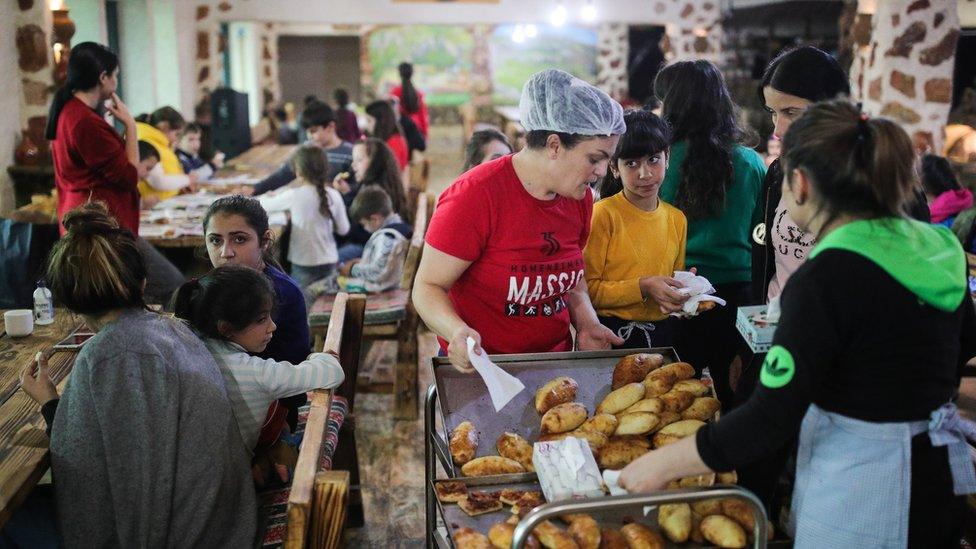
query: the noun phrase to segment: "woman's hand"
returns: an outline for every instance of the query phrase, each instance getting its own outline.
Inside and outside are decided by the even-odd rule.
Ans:
[[[113,93],[111,97],[111,103],[106,106],[107,110],[118,120],[124,124],[127,128],[135,126],[135,121],[127,107],[116,93]]]
[[[332,184],[334,189],[338,191],[344,195],[350,192],[351,188],[347,181],[349,177],[349,172],[340,172],[334,179]]]
[[[39,352],[33,362],[24,369],[20,377],[21,387],[32,399],[43,406],[46,403],[59,397],[56,387],[50,377],[48,366],[48,360],[51,353],[43,353]]]
[[[682,284],[673,278],[665,276],[653,276],[642,278],[639,283],[642,295],[655,301],[660,307],[662,311],[667,314],[681,310],[684,304],[690,297],[675,290],[683,286]]]
[[[471,373],[475,371],[468,357],[467,340],[468,336],[476,342],[473,352],[478,355],[485,354],[481,346],[481,337],[479,333],[466,325],[464,325],[453,333],[448,345],[448,357],[452,365],[459,371],[463,373]]]
[[[614,345],[622,345],[625,341],[613,332],[613,331],[599,323],[593,323],[581,328],[577,332],[577,347],[580,351],[609,349]]]
[[[670,479],[662,476],[663,468],[658,451],[651,451],[630,463],[621,472],[618,482],[620,487],[633,494],[648,493],[664,489]]]

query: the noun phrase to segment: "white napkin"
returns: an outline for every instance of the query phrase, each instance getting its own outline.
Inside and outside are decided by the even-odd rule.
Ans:
[[[765,317],[766,321],[772,324],[778,323],[781,315],[780,300],[780,296],[778,295],[769,301]]]
[[[468,356],[472,365],[484,380],[496,412],[500,411],[513,397],[525,388],[522,382],[493,363],[484,351],[480,355],[474,354],[475,341],[472,337],[467,337]]]
[[[675,290],[682,294],[692,296],[685,302],[682,310],[671,314],[671,316],[680,317],[692,317],[698,315],[698,306],[700,302],[707,301],[712,301],[717,303],[722,306],[726,305],[726,301],[716,296],[710,294],[714,293],[715,289],[712,285],[705,277],[696,275],[690,272],[684,271],[678,271],[674,273],[673,278],[685,286]]]
[[[603,471],[603,479],[612,496],[625,495],[629,492],[619,486],[619,477],[622,471],[618,470],[613,470],[607,469]]]

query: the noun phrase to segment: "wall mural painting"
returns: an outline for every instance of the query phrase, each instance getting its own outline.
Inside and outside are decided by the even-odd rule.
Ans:
[[[490,42],[495,104],[512,105],[517,104],[523,84],[536,72],[548,68],[562,69],[588,82],[595,82],[597,75],[597,32],[593,29],[569,26],[558,28],[540,24],[533,35],[517,42],[512,40],[517,30],[515,25],[500,25],[494,30]]]
[[[380,28],[370,34],[368,48],[377,97],[385,97],[393,87],[399,84],[398,65],[403,61],[409,60],[414,66],[414,81],[424,90],[426,101],[429,105],[454,106],[469,102],[472,75],[474,38],[469,28],[460,26],[411,25]]]

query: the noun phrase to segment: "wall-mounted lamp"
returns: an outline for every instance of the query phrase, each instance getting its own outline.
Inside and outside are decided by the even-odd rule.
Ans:
[[[76,26],[69,16],[69,10],[63,0],[50,0],[50,6],[52,13],[52,46],[54,57],[54,82],[58,87],[65,83],[67,75],[68,58],[70,53],[70,42],[76,30]]]

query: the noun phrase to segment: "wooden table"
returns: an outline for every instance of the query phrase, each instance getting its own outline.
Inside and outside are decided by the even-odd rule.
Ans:
[[[48,350],[83,323],[79,318],[60,308],[56,313],[55,322],[47,326],[36,326],[32,335],[22,338],[12,338],[6,334],[0,316],[0,400],[0,528],[9,519],[12,513],[33,489],[49,467],[50,459],[45,423],[40,413],[40,406],[25,393],[19,390],[19,375],[39,351]],[[49,362],[51,376],[61,392],[77,353],[63,351],[54,353]]]

